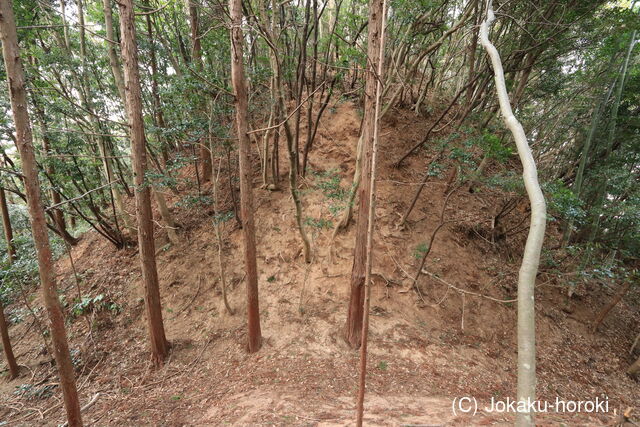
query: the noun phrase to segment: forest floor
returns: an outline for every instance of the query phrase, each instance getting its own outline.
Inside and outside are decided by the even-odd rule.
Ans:
[[[149,359],[139,263],[136,249],[116,250],[96,233],[87,231],[72,252],[81,295],[102,298],[93,305],[108,308],[69,319],[70,342],[80,390],[86,425],[351,425],[355,416],[358,352],[348,348],[340,336],[346,315],[354,235],[353,225],[331,242],[332,224],[352,178],[360,120],[356,106],[346,101],[333,108],[322,122],[310,160],[311,168],[301,187],[308,229],[313,238],[313,263],[304,264],[288,189],[271,192],[261,188],[257,168],[254,181],[263,348],[255,355],[245,352],[246,333],[241,232],[232,220],[224,222],[224,259],[230,304],[236,314],[228,315],[222,301],[212,209],[167,192],[168,202],[181,228],[179,245],[168,246],[165,232],[157,228],[157,258],[166,331],[173,348],[163,368],[153,371]],[[507,195],[483,187],[473,193],[458,190],[449,199],[444,218],[448,221],[437,236],[425,268],[434,275],[418,280],[423,298],[410,288],[421,250],[439,221],[447,185],[446,177],[432,177],[403,230],[396,226],[413,197],[431,151],[409,158],[405,166],[395,169],[391,163],[422,137],[432,117],[421,119],[411,112],[399,111],[383,123],[381,138],[365,425],[512,425],[513,414],[490,413],[482,408],[492,401],[516,396],[516,308],[514,298],[524,233],[492,245],[487,237],[491,218]],[[579,282],[569,299],[565,280],[574,276],[569,268],[561,275],[549,272],[543,263],[537,286],[538,394],[541,401],[608,399],[608,413],[541,413],[538,425],[604,425],[614,420],[619,412],[640,404],[640,386],[624,372],[633,359],[628,353],[640,322],[637,288],[611,312],[597,333],[590,332],[590,322],[616,291],[612,283]],[[19,301],[7,309],[8,317],[17,321],[10,329],[23,374],[14,381],[0,380],[0,420],[12,425],[62,424],[64,416],[55,370],[30,315]],[[73,301],[78,291],[69,259],[64,255],[57,263],[59,283],[67,301]],[[475,397],[480,405],[477,415],[453,413],[453,398]],[[527,214],[525,202],[519,204],[506,223],[517,224]],[[545,248],[555,246],[558,232],[550,228]],[[571,266],[571,256],[555,253],[564,265]],[[193,181],[193,168],[186,167],[180,173]],[[455,139],[448,129],[433,137]],[[40,295],[33,293],[31,306],[40,307]],[[454,164],[443,162],[445,176]],[[202,192],[210,195],[210,184],[203,185]],[[462,293],[445,283],[478,295]]]

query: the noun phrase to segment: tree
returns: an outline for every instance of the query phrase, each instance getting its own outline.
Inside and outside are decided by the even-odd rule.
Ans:
[[[2,340],[2,344],[4,351],[6,359],[7,364],[9,369],[9,378],[13,379],[17,377],[19,373],[19,368],[16,361],[12,348],[7,324],[4,312],[4,305],[0,300],[0,333]]]
[[[56,279],[39,184],[37,163],[35,158],[31,125],[27,105],[27,96],[25,86],[25,78],[19,50],[12,0],[0,1],[0,36],[8,82],[9,94],[16,132],[17,147],[22,161],[22,168],[33,237],[36,249],[44,302],[48,313],[55,357],[69,425],[73,427],[82,425],[79,402],[61,306],[58,297]]]
[[[356,423],[358,427],[362,427],[364,414],[364,400],[366,384],[367,356],[369,321],[370,293],[373,253],[373,237],[375,217],[376,172],[378,145],[380,112],[384,63],[385,34],[387,2],[383,0],[381,6],[377,4],[381,0],[372,0],[371,9],[382,10],[378,12],[382,14],[380,25],[380,36],[379,51],[376,57],[377,68],[373,70],[374,62],[370,65],[370,72],[375,73],[375,79],[376,83],[373,126],[373,132],[372,162],[371,166],[372,176],[370,180],[369,199],[369,211],[367,215],[368,226],[366,244],[365,279],[365,296],[362,329],[360,356],[359,389],[357,404],[357,412]]]
[[[513,135],[523,168],[523,178],[531,207],[531,220],[518,280],[518,288],[517,335],[518,339],[517,382],[517,401],[535,402],[536,374],[535,313],[534,288],[546,226],[546,203],[538,181],[536,165],[523,128],[513,113],[506,86],[503,68],[499,53],[489,39],[489,28],[495,18],[491,0],[487,0],[487,15],[480,28],[480,39],[490,58],[494,72],[496,88],[502,115],[505,123]],[[534,426],[533,414],[528,409],[517,414],[516,426]]]
[[[367,238],[369,226],[369,214],[371,193],[373,148],[374,144],[376,123],[376,91],[378,80],[377,73],[380,56],[381,37],[383,16],[383,1],[373,1],[369,9],[367,56],[367,64],[362,131],[360,135],[363,152],[361,176],[358,190],[358,217],[357,221],[354,254],[350,283],[350,298],[347,317],[344,332],[344,338],[351,347],[358,348],[361,342],[361,337],[364,305],[367,250]]]
[[[11,379],[16,378],[19,372],[19,369],[11,345],[7,322],[4,313],[4,306],[0,299],[0,334],[2,338],[2,343],[4,350]],[[0,187],[0,213],[1,213],[7,249],[8,260],[10,264],[17,258],[15,244],[13,241],[13,233],[8,208],[5,191],[4,187]]]
[[[126,100],[131,142],[131,153],[134,178],[136,206],[136,213],[138,229],[138,244],[143,280],[145,288],[145,304],[149,334],[151,343],[152,358],[153,364],[160,367],[168,353],[169,347],[165,334],[163,322],[157,269],[156,265],[150,192],[150,184],[146,178],[146,144],[142,108],[141,92],[133,4],[132,0],[125,0],[119,3],[122,53],[124,68],[124,78],[126,93]]]
[[[17,256],[15,244],[13,240],[13,232],[8,207],[6,195],[4,187],[0,187],[0,212],[2,216],[3,229],[6,242],[9,262],[11,262],[18,258]]]
[[[203,66],[201,40],[198,7],[197,3],[192,0],[188,0],[189,20],[190,25],[191,47],[191,59],[192,65],[196,68],[197,72],[202,72]],[[202,177],[203,181],[210,181],[212,178],[212,167],[210,155],[207,144],[200,140],[199,149],[199,160],[202,165]],[[201,113],[204,108],[204,102],[198,94],[198,104],[197,108]]]
[[[235,98],[237,136],[239,144],[240,206],[244,244],[244,256],[247,279],[247,309],[248,331],[248,351],[252,353],[258,351],[261,346],[261,336],[258,291],[258,285],[254,218],[253,213],[253,180],[250,156],[250,141],[247,133],[248,129],[247,117],[248,113],[248,102],[246,82],[244,73],[243,56],[242,0],[230,0],[229,4],[231,20],[231,64],[232,82]]]

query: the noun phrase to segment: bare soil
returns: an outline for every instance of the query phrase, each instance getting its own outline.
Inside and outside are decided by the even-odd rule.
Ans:
[[[163,368],[154,371],[149,361],[139,262],[135,249],[118,251],[94,232],[88,232],[72,251],[82,296],[102,295],[113,307],[67,320],[82,405],[93,402],[83,413],[86,425],[353,425],[357,382],[358,352],[348,348],[340,336],[346,313],[354,234],[352,227],[331,241],[333,214],[342,196],[330,195],[336,181],[347,192],[353,172],[360,119],[355,105],[346,101],[335,106],[321,125],[310,160],[311,170],[300,186],[309,230],[313,240],[313,262],[304,264],[288,189],[273,192],[260,188],[258,169],[254,180],[263,347],[256,355],[245,352],[244,283],[240,231],[233,220],[224,223],[224,257],[229,298],[235,314],[228,314],[222,302],[212,207],[183,203],[184,194],[196,194],[196,188],[181,187],[180,196],[167,192],[168,203],[180,226],[181,244],[170,246],[164,230],[157,226],[157,256],[167,335],[173,348]],[[433,147],[427,147],[398,170],[391,164],[424,133],[433,117],[424,118],[399,110],[381,128],[380,160],[365,424],[376,425],[512,425],[514,416],[481,411],[474,415],[452,412],[454,397],[473,396],[483,406],[494,399],[514,398],[516,379],[516,305],[516,290],[517,272],[526,231],[493,244],[489,239],[490,219],[508,195],[486,188],[470,193],[462,188],[450,197],[445,214],[447,223],[438,234],[425,268],[435,276],[420,276],[420,295],[410,286],[418,265],[419,250],[438,223],[452,161],[443,162],[443,176],[431,178],[404,228],[397,226],[417,187]],[[624,373],[633,358],[628,352],[640,322],[638,289],[632,290],[607,318],[597,334],[591,332],[588,325],[617,289],[616,284],[580,282],[569,299],[566,284],[576,260],[557,252],[565,267],[563,275],[552,274],[543,266],[537,284],[538,390],[540,400],[590,400],[608,397],[609,413],[546,413],[538,417],[539,425],[604,425],[615,419],[617,414],[640,403],[640,386]],[[65,421],[56,374],[31,317],[25,313],[23,321],[10,328],[23,374],[14,381],[0,380],[0,419],[12,425],[54,425]],[[69,302],[78,292],[69,260],[65,255],[57,263],[59,285]],[[506,220],[515,225],[528,213],[523,200]],[[545,248],[557,245],[557,233],[551,225]],[[21,313],[21,301],[7,308],[8,315]],[[193,181],[193,168],[187,167],[179,172]],[[19,386],[32,385],[30,393],[16,394]],[[433,140],[451,135],[450,128],[435,134]],[[34,293],[32,306],[40,307],[40,294]],[[488,174],[510,166],[491,165]],[[228,193],[222,204],[231,207]],[[286,185],[286,166],[280,184]],[[208,195],[210,183],[201,188]]]

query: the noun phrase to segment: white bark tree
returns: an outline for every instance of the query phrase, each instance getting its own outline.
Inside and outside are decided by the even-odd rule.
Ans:
[[[503,68],[499,53],[489,39],[489,28],[495,18],[491,0],[487,0],[487,15],[480,28],[480,39],[491,60],[494,72],[495,83],[501,111],[505,123],[513,135],[523,168],[523,179],[531,206],[531,222],[518,279],[518,313],[517,326],[518,346],[517,375],[517,400],[526,402],[535,400],[536,380],[535,314],[534,288],[546,226],[546,203],[538,181],[536,165],[523,128],[513,113],[506,87]],[[517,414],[516,426],[534,426],[534,413],[524,411]]]

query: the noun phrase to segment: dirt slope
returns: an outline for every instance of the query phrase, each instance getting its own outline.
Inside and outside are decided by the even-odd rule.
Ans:
[[[244,351],[244,287],[240,232],[231,220],[224,224],[224,254],[229,296],[235,315],[227,314],[221,299],[216,241],[209,207],[189,205],[172,193],[167,196],[181,228],[182,243],[167,247],[165,233],[158,228],[158,264],[167,334],[174,347],[164,368],[153,372],[148,361],[140,271],[135,250],[116,251],[94,233],[87,233],[73,253],[83,295],[101,295],[116,308],[70,320],[70,335],[83,403],[94,402],[84,413],[85,421],[99,425],[220,425],[224,424],[347,425],[354,419],[358,354],[344,345],[339,333],[346,316],[347,291],[354,237],[352,228],[331,242],[332,213],[340,206],[352,175],[360,119],[353,103],[339,103],[323,123],[310,161],[311,171],[301,188],[314,250],[312,265],[303,262],[289,192],[260,190],[257,169],[255,185],[260,297],[264,348],[252,356]],[[447,162],[442,178],[432,178],[404,229],[396,225],[411,200],[426,163],[425,154],[411,157],[405,167],[395,170],[391,163],[420,137],[430,122],[407,112],[398,112],[382,128],[372,307],[366,423],[370,425],[428,424],[441,425],[509,425],[514,420],[510,415],[479,413],[475,417],[451,412],[453,397],[474,396],[482,403],[515,395],[515,305],[494,300],[513,300],[523,236],[493,246],[481,234],[503,195],[491,191],[457,192],[450,198],[445,217],[450,221],[437,236],[426,269],[456,287],[485,296],[466,295],[430,276],[419,279],[422,298],[408,287],[417,267],[419,250],[438,223],[446,186]],[[614,411],[639,405],[640,393],[637,383],[622,374],[630,361],[628,350],[640,317],[625,300],[611,313],[598,334],[591,334],[586,325],[613,292],[598,284],[581,285],[572,299],[566,299],[566,289],[555,278],[542,273],[537,290],[539,395],[541,400],[609,398],[609,414],[546,414],[539,418],[544,425],[601,425],[615,418]],[[53,368],[41,351],[42,343],[29,317],[11,329],[25,374],[12,382],[1,381],[0,418],[14,424],[52,424],[64,421]],[[78,293],[68,258],[58,261],[59,280],[69,302]],[[35,382],[32,392],[51,386],[41,396],[15,395],[15,387]],[[524,215],[525,204],[515,209],[512,222]],[[187,168],[180,173],[188,177],[194,172]]]

